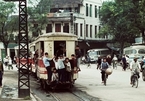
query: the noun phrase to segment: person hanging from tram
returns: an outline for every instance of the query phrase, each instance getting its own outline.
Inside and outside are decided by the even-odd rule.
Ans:
[[[79,66],[77,64],[77,60],[74,54],[72,54],[71,57],[70,61],[72,73],[71,72],[72,76],[71,75],[72,79],[72,81],[71,79],[72,83],[75,83],[75,81],[78,77],[78,73],[79,69],[77,66]]]
[[[45,67],[47,71],[48,78],[48,82],[50,82],[51,81],[52,73],[51,69],[50,62],[52,59],[48,58],[48,53],[46,52],[44,57],[43,58],[43,62]]]

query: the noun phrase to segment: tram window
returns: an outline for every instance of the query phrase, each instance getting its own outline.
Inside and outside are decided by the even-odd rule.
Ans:
[[[52,25],[51,24],[47,24],[46,29],[46,33],[52,32]]]
[[[69,33],[69,24],[67,23],[65,23],[63,27],[63,32]]]
[[[61,32],[61,24],[55,24],[55,32]]]
[[[140,54],[145,54],[145,49],[139,49],[138,52]]]

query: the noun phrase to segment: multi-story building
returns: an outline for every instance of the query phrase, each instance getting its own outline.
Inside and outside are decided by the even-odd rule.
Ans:
[[[77,43],[84,52],[89,49],[92,48],[102,48],[106,47],[106,42],[104,42],[111,38],[107,36],[101,36],[98,34],[101,27],[99,19],[99,9],[100,9],[102,4],[102,0],[53,0],[51,7],[50,12],[48,15],[48,19],[49,21],[46,27],[46,32],[42,32],[44,33],[57,32],[65,32],[74,34],[78,36],[78,40],[79,39]]]

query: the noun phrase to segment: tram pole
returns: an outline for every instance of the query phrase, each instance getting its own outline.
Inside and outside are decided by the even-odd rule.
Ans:
[[[27,0],[3,0],[6,1],[11,1],[15,2],[15,1],[19,2],[19,35],[18,33],[19,41],[19,52],[18,56],[19,58],[18,73],[18,96],[19,98],[30,97],[30,86],[29,71],[29,53],[28,46],[29,48],[28,43],[28,32],[27,17]],[[20,60],[24,59],[26,60],[25,63]]]

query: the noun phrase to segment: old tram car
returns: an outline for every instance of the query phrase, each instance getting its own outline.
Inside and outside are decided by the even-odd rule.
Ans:
[[[54,33],[49,33],[38,36],[35,41],[30,44],[30,51],[32,51],[32,54],[35,50],[35,54],[37,51],[37,56],[35,55],[33,58],[32,64],[32,68],[31,69],[33,73],[37,75],[37,78],[40,80],[41,86],[44,90],[45,89],[49,86],[50,87],[54,87],[55,84],[55,87],[60,86],[60,85],[64,87],[69,87],[73,84],[70,82],[71,83],[59,84],[60,83],[52,84],[47,82],[47,71],[43,63],[43,56],[45,52],[48,52],[49,56],[49,58],[53,58],[55,53],[57,52],[58,48],[59,46],[60,48],[60,46],[64,48],[65,52],[65,57],[66,57],[70,58],[72,53],[73,55],[75,52],[75,45],[77,40],[77,36],[69,33],[56,32]]]

